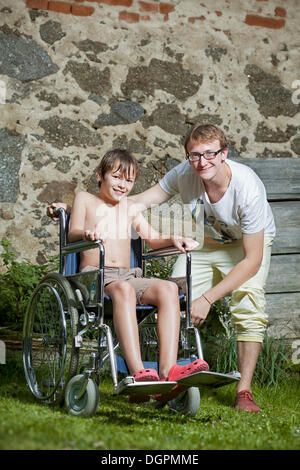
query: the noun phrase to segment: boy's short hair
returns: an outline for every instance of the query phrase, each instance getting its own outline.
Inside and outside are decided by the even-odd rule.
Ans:
[[[118,149],[114,149],[107,152],[103,157],[99,165],[97,170],[99,175],[103,178],[107,172],[111,171],[117,166],[116,172],[119,170],[128,177],[131,169],[135,170],[134,171],[135,178],[137,178],[139,174],[138,162],[132,154],[128,150]]]
[[[187,148],[191,142],[197,143],[198,142],[202,142],[207,143],[215,140],[219,140],[221,148],[227,148],[227,141],[225,136],[222,130],[215,125],[205,124],[203,125],[199,124],[195,124],[190,131],[185,140],[184,148],[187,154],[188,152]]]

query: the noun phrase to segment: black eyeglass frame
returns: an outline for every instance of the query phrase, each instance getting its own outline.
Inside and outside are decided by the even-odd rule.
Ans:
[[[227,147],[222,147],[224,148],[221,148],[217,151],[213,152],[209,151],[202,153],[194,152],[198,155],[186,154],[186,158],[190,163],[197,162],[199,161],[201,157],[203,157],[207,160],[213,160],[220,152],[224,151]],[[212,155],[207,158],[208,157],[204,154],[208,152]],[[191,160],[190,156],[191,157],[197,158],[195,160]]]

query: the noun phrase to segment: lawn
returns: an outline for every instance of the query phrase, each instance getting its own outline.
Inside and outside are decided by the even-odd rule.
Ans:
[[[9,360],[6,365],[0,365],[0,450],[113,450],[261,450],[300,450],[300,389],[299,376],[290,376],[276,386],[262,386],[254,383],[253,393],[262,410],[258,415],[234,411],[235,384],[216,389],[201,390],[201,404],[197,415],[193,418],[180,415],[167,408],[157,409],[148,404],[129,404],[127,396],[114,396],[111,381],[107,376],[100,385],[100,404],[97,414],[90,418],[77,418],[67,414],[63,408],[53,408],[37,403],[27,387],[20,362]]]

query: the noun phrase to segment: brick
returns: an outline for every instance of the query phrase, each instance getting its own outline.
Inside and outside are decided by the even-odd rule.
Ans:
[[[175,6],[171,4],[167,3],[160,3],[159,5],[159,9],[160,13],[165,14],[167,14],[174,11],[175,10]]]
[[[144,1],[139,1],[140,9],[138,9],[142,12],[158,12],[159,7],[157,3],[146,2]]]
[[[54,11],[56,12],[68,14],[71,13],[71,4],[66,2],[50,1],[49,0],[48,6],[48,10]]]
[[[135,23],[139,22],[140,18],[140,15],[136,13],[124,11],[121,11],[119,14],[119,20],[121,20],[125,21],[129,23]]]
[[[26,3],[26,7],[31,9],[35,9],[46,10],[48,9],[48,0],[27,0]]]
[[[132,6],[133,0],[89,0],[91,1],[95,1],[99,3],[102,3],[113,6],[121,6],[128,7]]]
[[[286,17],[286,10],[284,8],[280,7],[276,7],[275,10],[275,16],[284,17]]]
[[[252,26],[257,26],[275,29],[279,29],[283,27],[285,24],[285,20],[283,19],[277,19],[268,17],[264,17],[255,15],[247,15],[245,21],[246,24]]]
[[[71,12],[73,15],[78,16],[91,16],[94,12],[94,8],[89,6],[72,5]]]

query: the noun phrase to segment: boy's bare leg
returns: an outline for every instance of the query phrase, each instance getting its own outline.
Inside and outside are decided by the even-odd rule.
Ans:
[[[136,295],[134,290],[130,284],[124,281],[114,281],[105,287],[105,293],[112,299],[113,307],[113,318],[115,331],[124,354],[127,366],[131,375],[132,375],[144,368],[141,356],[140,350],[138,329],[136,315]]]
[[[241,374],[241,378],[238,384],[237,389],[237,393],[243,390],[247,390],[251,391],[251,385],[253,376],[261,345],[262,344],[258,342],[238,341],[237,344],[238,360],[239,370]]]
[[[159,374],[161,380],[167,378],[170,368],[175,364],[177,359],[180,319],[180,310],[178,296],[178,289],[176,284],[169,281],[159,280],[146,289],[141,298],[141,301],[145,304],[149,304],[157,306],[158,310],[158,321],[157,325],[159,345]]]

